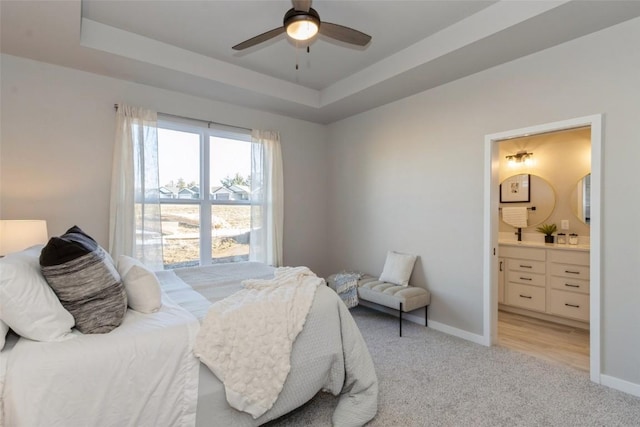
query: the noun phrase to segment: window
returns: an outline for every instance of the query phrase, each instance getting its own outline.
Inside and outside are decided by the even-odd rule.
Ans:
[[[251,168],[252,144],[250,132],[232,128],[208,128],[181,122],[158,120],[158,154],[161,216],[163,243],[163,263],[165,269],[225,262],[245,261],[249,259],[249,247],[251,223]]]

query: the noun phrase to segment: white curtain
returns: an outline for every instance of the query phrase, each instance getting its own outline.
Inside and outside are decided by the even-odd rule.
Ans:
[[[110,212],[110,231],[109,251],[116,262],[120,255],[127,255],[138,259],[151,269],[163,270],[162,245],[159,194],[157,123],[157,112],[120,104],[117,109],[116,128],[116,135],[113,161]]]
[[[251,224],[250,247],[250,260],[261,262],[274,266],[282,266],[283,260],[283,172],[279,132],[252,130],[252,137],[253,144],[252,153],[251,192]]]

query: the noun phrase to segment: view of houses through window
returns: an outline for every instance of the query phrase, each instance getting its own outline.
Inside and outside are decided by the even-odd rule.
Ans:
[[[158,155],[164,268],[172,268],[248,260],[251,218],[250,194],[251,184],[251,139],[248,133],[200,127],[172,122],[160,121],[158,128]]]

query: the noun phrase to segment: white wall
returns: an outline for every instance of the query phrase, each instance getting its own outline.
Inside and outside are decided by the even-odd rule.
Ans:
[[[640,94],[640,50],[636,47],[640,36],[640,19],[635,20],[413,96],[333,124],[329,126],[330,164],[330,264],[333,270],[360,270],[374,274],[381,273],[387,249],[409,252],[420,256],[412,281],[415,285],[429,287],[433,296],[429,311],[431,320],[477,335],[482,335],[483,205],[484,135],[604,112],[603,169],[602,326],[603,330],[602,373],[635,384],[636,393],[640,388],[640,335],[635,332],[640,321],[640,250],[640,203],[634,177],[640,154],[639,98]]]
[[[97,239],[101,245],[108,247],[109,199],[115,121],[114,102],[150,108],[157,111],[252,128],[278,130],[281,135],[284,167],[285,201],[284,259],[287,265],[306,265],[317,271],[325,271],[326,223],[325,209],[327,192],[324,166],[326,162],[325,128],[320,125],[138,84],[2,54],[1,81],[0,197],[0,217],[4,219],[47,219],[50,235],[59,235],[75,223]]]

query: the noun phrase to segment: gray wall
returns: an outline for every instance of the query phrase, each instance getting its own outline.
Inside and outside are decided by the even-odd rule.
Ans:
[[[58,235],[74,224],[78,224],[107,248],[108,241],[110,183],[115,125],[114,102],[150,108],[157,111],[252,128],[279,130],[281,137],[284,167],[285,199],[284,260],[289,265],[306,265],[317,271],[325,271],[326,223],[325,207],[327,194],[325,165],[326,161],[325,126],[151,87],[2,54],[1,82],[0,217],[4,219],[47,219],[50,235]]]
[[[474,334],[482,334],[482,287],[484,135],[492,133],[599,113],[604,113],[603,167],[602,348],[603,373],[639,385],[640,338],[634,329],[640,322],[639,252],[640,208],[633,173],[639,158],[640,65],[640,20],[635,20],[324,127],[302,121],[14,57],[3,55],[1,77],[0,215],[3,219],[40,218],[49,220],[50,234],[58,234],[76,222],[106,246],[112,149],[114,134],[113,103],[124,102],[179,115],[205,118],[236,125],[281,131],[285,169],[285,262],[290,265],[304,264],[322,274],[345,269],[356,269],[375,274],[381,273],[387,249],[410,252],[421,256],[414,271],[413,284],[427,287],[434,293],[429,317],[436,322]]]
[[[413,284],[428,287],[433,293],[430,320],[481,336],[483,324],[483,205],[484,137],[488,134],[599,113],[604,113],[603,159],[602,334],[603,340],[602,373],[640,385],[640,335],[633,331],[640,322],[640,251],[640,206],[634,171],[640,158],[640,50],[636,47],[640,36],[640,20],[636,19],[620,25],[335,123],[329,126],[330,165],[330,264],[333,270],[353,269],[375,274],[381,273],[387,249],[417,254],[420,258],[413,275]]]

